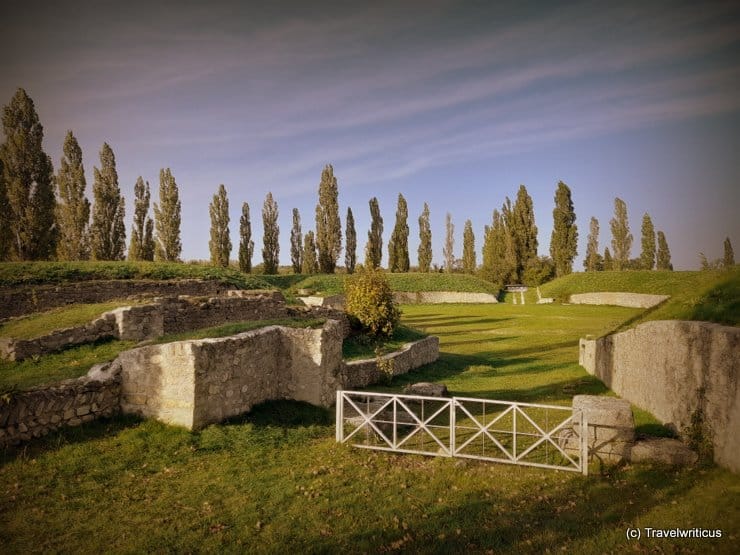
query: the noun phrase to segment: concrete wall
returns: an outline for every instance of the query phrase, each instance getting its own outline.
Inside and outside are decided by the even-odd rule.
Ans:
[[[651,308],[661,303],[670,297],[666,295],[656,295],[620,292],[595,292],[593,293],[587,293],[570,295],[569,302],[573,304],[607,305],[638,308]]]
[[[121,380],[116,373],[107,371],[107,366],[94,368],[88,375],[77,379],[64,381],[53,386],[39,387],[20,392],[13,393],[7,401],[0,400],[0,448],[42,436],[62,426],[75,426],[102,417],[109,417],[118,412],[120,404]]]
[[[14,287],[0,287],[0,320],[15,316],[48,310],[55,307],[72,304],[105,302],[114,299],[123,299],[131,297],[176,296],[182,295],[201,296],[220,295],[234,286],[212,280],[203,280],[188,279],[184,280],[97,280],[51,285],[26,285]]]
[[[702,403],[708,423],[712,430],[715,460],[719,464],[735,471],[740,471],[740,356],[740,328],[724,326],[705,322],[679,321],[655,321],[642,324],[631,330],[594,340],[580,339],[580,364],[590,373],[598,377],[616,393],[651,413],[680,432],[690,424],[691,416]]]

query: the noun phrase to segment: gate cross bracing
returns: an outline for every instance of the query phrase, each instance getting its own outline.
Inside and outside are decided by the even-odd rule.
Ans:
[[[458,397],[446,398],[339,390],[337,394],[336,413],[336,441],[362,448],[403,453],[466,458],[579,472],[586,475],[588,470],[588,427],[583,411],[574,412],[571,407]]]

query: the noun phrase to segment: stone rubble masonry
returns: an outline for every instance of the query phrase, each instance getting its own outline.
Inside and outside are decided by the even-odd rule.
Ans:
[[[18,361],[37,355],[47,354],[72,346],[109,338],[138,341],[155,338],[167,333],[183,332],[230,323],[252,320],[284,318],[290,316],[335,314],[327,309],[314,310],[310,313],[297,311],[286,306],[281,293],[268,291],[236,291],[225,296],[199,300],[183,296],[175,298],[165,298],[151,304],[122,307],[105,313],[90,324],[56,331],[44,336],[28,340],[0,338],[0,357],[12,361]]]
[[[659,295],[643,294],[623,292],[594,292],[588,293],[570,295],[569,302],[573,304],[606,305],[618,306],[636,308],[651,308],[658,305],[668,299],[669,295]]]
[[[404,374],[410,370],[436,361],[439,356],[439,338],[435,336],[430,336],[421,340],[406,344],[398,351],[384,355],[380,359],[387,361],[392,361],[393,376]],[[378,359],[364,359],[345,363],[345,372],[346,378],[344,387],[348,389],[363,387],[375,383],[382,382],[386,377],[378,366]]]
[[[474,292],[432,291],[426,292],[394,292],[394,301],[400,304],[439,304],[452,303],[475,304],[493,304],[498,303],[496,296],[488,293]]]
[[[733,471],[740,472],[740,356],[740,328],[695,321],[652,321],[623,332],[596,339],[580,339],[579,362],[589,373],[599,378],[614,392],[651,413],[657,418],[681,433],[690,425],[692,415],[701,405],[711,435],[716,463]]]
[[[20,392],[13,392],[7,400],[0,399],[0,448],[15,444],[45,435],[54,430],[64,426],[76,426],[103,417],[109,417],[119,412],[121,387],[120,372],[109,363],[94,367],[86,376],[61,382],[52,386],[39,387]]]
[[[70,304],[85,304],[105,302],[116,299],[124,299],[132,297],[176,297],[181,295],[198,296],[217,296],[234,287],[226,283],[214,280],[183,279],[171,280],[140,280],[94,280],[52,285],[25,285],[14,287],[0,287],[0,320],[32,313]]]

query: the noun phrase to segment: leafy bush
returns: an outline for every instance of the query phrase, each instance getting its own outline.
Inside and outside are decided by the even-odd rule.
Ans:
[[[394,303],[392,291],[388,280],[382,271],[370,269],[348,276],[345,281],[346,302],[347,312],[358,321],[365,332],[372,336],[391,336],[400,319],[400,311]]]

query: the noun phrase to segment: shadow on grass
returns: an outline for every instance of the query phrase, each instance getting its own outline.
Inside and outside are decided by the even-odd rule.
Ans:
[[[255,426],[275,426],[285,428],[296,428],[312,426],[327,426],[334,425],[335,418],[333,409],[315,406],[306,402],[287,400],[278,400],[261,403],[253,407],[250,412],[227,420],[222,425],[241,425],[249,422]]]
[[[404,319],[404,323],[411,326],[420,326],[435,328],[466,326],[475,324],[492,325],[514,319],[509,317],[487,317],[483,318],[479,317],[453,316],[441,316],[437,319],[420,319],[416,317],[409,317]],[[473,333],[476,330],[466,330]]]

